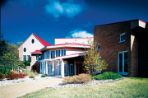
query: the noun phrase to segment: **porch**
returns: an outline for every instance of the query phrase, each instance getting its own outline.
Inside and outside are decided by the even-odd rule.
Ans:
[[[78,56],[74,56],[69,58],[65,57],[58,59],[54,58],[56,59],[50,60],[46,60],[40,61],[40,66],[39,64],[40,68],[39,66],[40,71],[38,71],[42,74],[47,74],[49,76],[54,76],[61,77],[70,76],[77,75],[81,73],[84,73],[83,62],[84,58],[81,54],[81,56],[76,55]]]

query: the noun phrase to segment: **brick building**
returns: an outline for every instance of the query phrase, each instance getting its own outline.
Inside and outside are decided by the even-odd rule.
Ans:
[[[108,68],[109,70],[117,72],[123,75],[134,76],[148,76],[148,41],[147,37],[148,33],[148,24],[145,22],[141,20],[129,20],[131,21],[127,21],[114,23],[102,25],[97,25],[94,30],[94,40],[97,44],[101,57],[106,60],[109,65]]]

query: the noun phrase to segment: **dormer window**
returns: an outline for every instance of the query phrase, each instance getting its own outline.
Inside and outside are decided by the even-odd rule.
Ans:
[[[32,41],[32,45],[34,43],[34,39],[32,39],[31,43]]]
[[[126,41],[126,33],[121,33],[120,36],[120,41],[118,42],[122,43]]]

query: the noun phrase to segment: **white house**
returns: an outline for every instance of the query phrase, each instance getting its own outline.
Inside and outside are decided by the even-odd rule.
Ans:
[[[40,73],[42,74],[46,74],[50,76],[59,76],[61,77],[73,75],[77,74],[82,73],[84,72],[82,64],[84,59],[84,55],[86,54],[87,49],[91,48],[90,47],[90,43],[93,41],[93,37],[89,38],[63,38],[55,39],[55,43],[54,45],[50,45],[49,43],[42,39],[38,36],[36,34],[32,33],[24,42],[19,48],[19,54],[20,60],[25,61],[31,60],[31,64],[30,68],[33,70],[35,70]]]
[[[35,63],[36,59],[37,58],[32,58],[31,54],[38,51],[39,50],[47,46],[50,46],[50,44],[35,34],[33,32],[20,46],[18,49],[19,51],[19,59],[22,61],[31,61],[31,64],[29,65],[33,65]]]
[[[39,69],[39,73],[44,74],[46,74],[50,76],[58,76],[62,77],[74,75],[79,74],[84,72],[83,68],[82,64],[83,65],[84,56],[86,53],[87,49],[91,48],[90,47],[90,44],[93,40],[93,38],[63,38],[61,39],[55,39],[55,45],[51,45],[41,49],[40,51],[42,54],[38,57]]]

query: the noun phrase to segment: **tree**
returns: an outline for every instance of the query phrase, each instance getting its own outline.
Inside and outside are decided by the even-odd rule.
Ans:
[[[97,49],[95,48],[97,48],[96,43],[92,43],[90,48],[87,52],[84,58],[84,67],[85,69],[88,73],[93,75],[95,72],[101,72],[101,71],[106,69],[108,65],[105,60],[104,60],[101,58],[99,53]]]
[[[7,51],[8,44],[7,43],[2,37],[2,33],[0,31],[0,66],[3,61],[3,59],[2,59],[4,55]]]
[[[18,49],[17,45],[13,44],[11,44],[6,41],[2,38],[2,34],[0,31],[0,65],[8,66],[6,65],[10,66],[8,65],[13,66],[18,66],[25,67],[25,66],[22,61],[19,60],[19,56]]]

